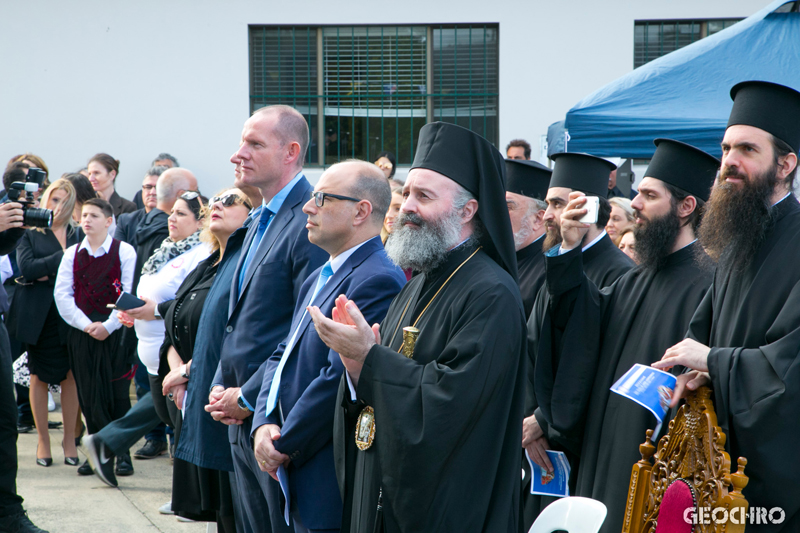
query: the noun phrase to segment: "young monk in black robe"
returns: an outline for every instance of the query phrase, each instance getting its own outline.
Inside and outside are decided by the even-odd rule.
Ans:
[[[506,200],[513,233],[516,252],[518,279],[526,317],[530,314],[536,297],[544,282],[545,270],[543,245],[545,232],[544,217],[547,206],[545,200],[552,170],[534,161],[518,160],[506,160]]]
[[[347,371],[341,385],[334,429],[335,461],[344,504],[342,532],[411,531],[516,533],[519,527],[520,429],[518,421],[522,415],[525,324],[516,271],[511,229],[506,207],[502,155],[483,138],[452,124],[432,123],[421,129],[414,165],[404,186],[404,202],[393,233],[386,243],[387,254],[402,267],[418,271],[393,302],[381,327],[367,325],[353,303],[340,298],[332,321],[311,308],[316,329],[323,341],[340,354]],[[420,330],[415,342],[403,328],[411,326]]]
[[[722,168],[709,202],[700,234],[700,242],[710,255],[720,257],[714,281],[692,320],[687,339],[667,350],[662,361],[652,366],[664,369],[678,364],[694,370],[680,376],[673,401],[676,405],[682,392],[712,382],[718,423],[727,435],[726,447],[733,463],[740,455],[748,460],[745,473],[751,478],[743,491],[751,508],[784,509],[783,522],[759,526],[748,524],[747,531],[800,531],[800,463],[796,457],[800,403],[800,262],[800,205],[791,193],[797,167],[797,155],[800,148],[800,92],[768,82],[742,82],[731,89],[734,104],[722,144]]]
[[[640,457],[637,446],[644,440],[646,430],[656,427],[655,417],[639,405],[611,392],[610,387],[636,363],[648,365],[659,359],[665,349],[684,336],[692,316],[712,281],[712,273],[706,257],[705,264],[698,264],[697,255],[701,253],[694,234],[720,162],[706,153],[676,141],[657,139],[657,148],[632,204],[637,216],[636,238],[640,264],[604,290],[599,290],[583,275],[577,245],[584,228],[577,220],[583,214],[583,197],[574,193],[562,217],[562,255],[547,257],[547,281],[552,302],[548,318],[553,329],[542,331],[533,380],[539,407],[534,418],[547,433],[532,446],[532,457],[541,464],[548,441],[555,440],[579,452],[579,467],[571,472],[575,485],[575,494],[604,502],[609,512],[601,530],[608,533],[621,531],[631,467]],[[557,330],[562,342],[552,342]]]
[[[609,172],[617,167],[606,160],[585,154],[576,153],[554,154],[555,163],[546,198],[548,206],[545,216],[547,231],[543,247],[545,251],[558,246],[561,240],[560,217],[569,200],[569,194],[576,190],[599,198],[600,207],[596,224],[592,224],[583,239],[582,248],[583,269],[589,281],[601,289],[610,285],[634,266],[634,262],[616,247],[606,233],[604,229],[610,215],[611,207],[607,200]],[[551,301],[545,285],[538,293],[528,320],[528,335],[533,340],[529,341],[526,392],[524,415],[529,420],[537,406],[533,388],[533,364],[539,333]],[[523,480],[524,496],[524,522],[529,526],[542,509],[555,499],[530,495],[530,473],[526,464],[526,475]],[[523,449],[531,444],[530,435],[523,427]],[[570,460],[573,470],[577,467],[577,450]]]

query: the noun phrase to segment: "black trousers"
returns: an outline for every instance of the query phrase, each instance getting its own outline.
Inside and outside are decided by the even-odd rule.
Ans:
[[[0,517],[16,514],[22,510],[23,499],[17,494],[16,487],[17,465],[17,407],[14,395],[11,354],[8,335],[5,325],[0,320],[0,482]]]

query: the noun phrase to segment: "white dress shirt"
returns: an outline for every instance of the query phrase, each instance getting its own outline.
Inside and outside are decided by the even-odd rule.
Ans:
[[[178,289],[185,279],[197,266],[210,255],[210,249],[206,244],[201,243],[166,263],[157,272],[141,276],[137,290],[137,296],[141,298],[148,298],[157,304],[174,299]],[[160,348],[164,340],[165,330],[164,320],[160,319],[146,321],[136,319],[134,325],[138,341],[137,350],[139,358],[146,367],[149,374],[154,375],[158,374]]]
[[[58,271],[54,291],[54,298],[60,315],[69,325],[82,331],[92,322],[83,311],[78,308],[75,302],[73,285],[74,281],[73,272],[74,259],[77,251],[85,249],[93,258],[101,257],[110,251],[113,240],[112,236],[108,235],[104,242],[96,251],[92,251],[87,237],[79,244],[70,246],[64,253]],[[119,249],[119,254],[121,270],[121,281],[123,293],[131,291],[136,260],[136,252],[132,246],[124,242],[120,242]],[[117,330],[121,325],[117,317],[117,313],[113,310],[107,320],[102,323],[109,334]]]

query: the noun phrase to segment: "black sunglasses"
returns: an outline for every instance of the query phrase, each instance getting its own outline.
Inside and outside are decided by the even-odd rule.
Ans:
[[[252,207],[248,201],[240,197],[236,193],[232,193],[225,195],[212,197],[209,203],[210,208],[219,201],[223,207],[230,207],[238,203],[243,205],[249,209],[252,209]]]
[[[310,196],[314,199],[316,207],[323,207],[326,197],[340,200],[344,200],[358,202],[363,201],[352,197],[343,196],[329,193],[321,192],[312,192]]]

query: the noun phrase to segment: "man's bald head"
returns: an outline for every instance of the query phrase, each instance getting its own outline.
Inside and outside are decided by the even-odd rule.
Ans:
[[[348,176],[349,195],[356,198],[368,200],[372,206],[372,214],[373,222],[382,226],[387,211],[391,202],[391,188],[382,170],[372,163],[358,160],[348,160],[331,166],[329,170],[336,168]]]
[[[157,208],[165,212],[169,212],[177,199],[183,192],[197,190],[197,180],[193,173],[187,169],[183,168],[172,168],[163,172],[159,178],[156,185],[157,197],[158,202]]]
[[[299,156],[297,162],[297,167],[302,168],[309,143],[309,130],[307,121],[297,110],[289,106],[283,105],[273,105],[271,106],[263,107],[255,111],[252,116],[257,117],[260,115],[273,115],[276,119],[276,127],[271,131],[279,140],[282,146],[294,142],[298,143],[300,150]]]

